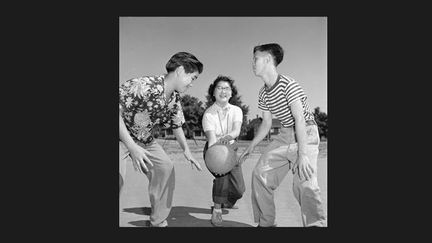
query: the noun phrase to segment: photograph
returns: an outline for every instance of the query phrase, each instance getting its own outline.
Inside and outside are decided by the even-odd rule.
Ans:
[[[228,16],[196,17],[118,16],[118,29],[119,145],[119,227],[329,227],[328,194],[327,164],[328,126],[328,16]]]

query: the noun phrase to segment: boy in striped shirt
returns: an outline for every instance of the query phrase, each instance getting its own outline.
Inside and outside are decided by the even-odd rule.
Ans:
[[[280,132],[264,150],[254,169],[252,177],[252,203],[255,223],[258,223],[258,227],[266,227],[275,226],[275,214],[274,191],[291,169],[294,175],[293,182],[293,193],[300,205],[303,226],[326,226],[326,217],[320,195],[320,190],[317,180],[317,161],[319,141],[318,129],[312,113],[306,101],[307,97],[303,90],[296,81],[289,77],[279,74],[276,67],[280,64],[283,58],[283,49],[279,44],[271,43],[254,47],[253,68],[254,73],[264,81],[265,85],[260,89],[258,106],[263,112],[263,120],[255,137],[240,157],[240,164],[245,160],[259,142],[265,138],[271,128],[273,115],[280,120],[282,127]]]

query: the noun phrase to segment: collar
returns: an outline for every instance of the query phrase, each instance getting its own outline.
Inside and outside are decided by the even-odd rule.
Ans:
[[[281,79],[282,78],[280,74],[278,74],[275,82],[271,87],[266,87],[268,86],[264,85],[266,91],[269,92],[270,92],[277,86]]]
[[[230,109],[232,105],[230,103],[226,103],[228,104],[224,107],[219,106],[215,101],[214,106],[217,111],[228,111]]]

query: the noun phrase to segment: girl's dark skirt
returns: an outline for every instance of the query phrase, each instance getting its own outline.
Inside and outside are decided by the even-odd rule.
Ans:
[[[212,196],[213,202],[217,204],[223,204],[229,207],[234,205],[242,196],[245,191],[245,185],[241,165],[238,164],[228,173],[222,176],[217,175],[210,171],[210,172],[215,178],[213,181]],[[205,158],[205,154],[208,148],[208,141],[205,145],[203,153],[203,158]],[[236,153],[238,148],[236,143],[230,145]]]

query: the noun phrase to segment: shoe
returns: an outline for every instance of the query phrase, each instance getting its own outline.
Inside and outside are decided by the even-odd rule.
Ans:
[[[214,226],[219,227],[223,226],[222,225],[222,212],[217,212],[212,209],[212,213],[211,222]]]
[[[224,202],[221,206],[222,208],[229,209],[239,209],[239,207],[235,205],[229,204],[224,204]]]
[[[150,227],[167,227],[168,225],[167,221],[165,220],[160,223],[156,225],[154,225],[151,223],[150,222]]]

